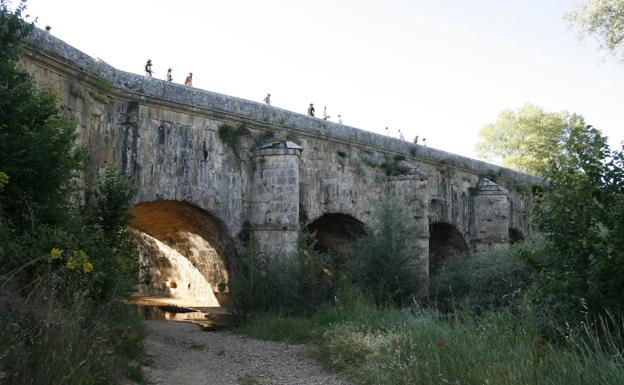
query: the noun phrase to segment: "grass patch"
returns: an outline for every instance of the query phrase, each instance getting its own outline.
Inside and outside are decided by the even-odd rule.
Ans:
[[[259,385],[261,384],[259,380],[253,376],[248,374],[245,375],[240,377],[239,376],[238,382],[239,380],[240,385]]]
[[[107,94],[111,92],[114,88],[112,82],[106,79],[100,78],[96,80],[95,86],[98,91],[103,94]]]
[[[446,384],[479,385],[486,384],[519,385],[534,384],[599,385],[624,383],[624,359],[618,349],[618,337],[609,332],[587,329],[583,334],[558,344],[552,343],[542,337],[533,316],[517,318],[507,312],[491,312],[477,318],[469,313],[448,316],[431,309],[413,308],[409,310],[379,309],[369,304],[359,295],[351,295],[350,299],[342,294],[336,305],[325,307],[310,316],[284,316],[277,314],[261,314],[240,327],[242,332],[254,337],[296,343],[311,343],[317,357],[327,368],[342,373],[359,384]],[[608,337],[599,339],[595,336],[598,332]]]

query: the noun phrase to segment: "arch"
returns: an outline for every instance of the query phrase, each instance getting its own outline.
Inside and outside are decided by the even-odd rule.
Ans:
[[[132,219],[129,224],[130,230],[139,246],[141,267],[140,272],[141,292],[145,295],[169,298],[205,306],[219,306],[228,301],[230,275],[235,261],[236,253],[235,245],[224,224],[211,214],[186,202],[162,200],[158,201],[138,203],[131,211]]]
[[[445,264],[449,257],[463,254],[467,255],[469,252],[469,248],[462,235],[455,226],[447,223],[433,223],[429,225],[430,232],[429,245],[429,276],[436,276]]]
[[[519,230],[515,228],[510,227],[509,230],[509,241],[510,245],[512,245],[516,243],[522,242],[524,239],[523,233]]]
[[[320,251],[328,253],[335,253],[339,252],[341,248],[365,234],[364,223],[349,214],[337,213],[328,213],[321,216],[306,226],[304,230],[310,233],[314,233],[316,237],[316,241],[315,248]]]

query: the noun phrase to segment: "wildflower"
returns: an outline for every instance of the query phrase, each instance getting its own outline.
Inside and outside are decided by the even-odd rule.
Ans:
[[[93,266],[91,262],[84,262],[83,265],[83,270],[85,273],[89,273],[93,270]]]
[[[437,346],[440,348],[445,348],[446,344],[444,339],[439,339],[437,342]]]
[[[78,266],[78,262],[73,257],[69,259],[67,263],[67,268],[71,270],[73,270]]]
[[[52,260],[56,260],[60,258],[62,254],[63,250],[59,248],[55,247],[51,249],[50,254]]]
[[[84,250],[79,250],[78,253],[78,257],[80,260],[84,260],[87,259],[87,255]]]

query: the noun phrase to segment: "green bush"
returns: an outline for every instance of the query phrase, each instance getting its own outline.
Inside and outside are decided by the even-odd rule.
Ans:
[[[296,253],[289,255],[260,253],[257,242],[252,235],[246,243],[246,254],[241,260],[237,274],[232,286],[232,293],[237,313],[242,316],[253,313],[271,310],[280,312],[293,313],[310,311],[332,298],[334,291],[334,278],[331,273],[333,269],[331,258],[325,254],[315,251],[309,235],[304,232],[299,239]]]
[[[126,230],[127,212],[133,193],[130,180],[115,170],[108,170],[98,185],[93,207],[80,207],[78,198],[82,193],[76,182],[83,160],[76,148],[75,123],[59,114],[55,96],[35,89],[28,74],[16,68],[20,41],[32,28],[21,18],[25,8],[22,1],[12,14],[5,0],[0,0],[0,239],[0,344],[0,370],[3,384],[46,384],[87,385],[116,383],[124,373],[141,380],[140,362],[143,358],[142,325],[135,311],[122,303],[138,276],[136,248]]]
[[[424,279],[416,270],[416,258],[418,251],[412,242],[415,225],[406,208],[396,200],[386,199],[380,203],[376,210],[376,214],[373,224],[366,230],[366,234],[357,241],[348,251],[347,273],[351,275],[356,284],[379,305],[392,304],[404,304],[410,300],[424,284]]]
[[[621,296],[624,291],[624,148],[613,152],[607,144],[607,138],[594,128],[586,125],[581,117],[573,116],[565,130],[564,137],[558,152],[552,156],[545,174],[548,181],[539,192],[534,221],[549,242],[546,252],[529,254],[524,257],[538,272],[531,296],[535,304],[546,312],[562,326],[566,324],[579,325],[588,317],[593,318],[607,310],[618,316],[624,316],[624,303]]]
[[[471,256],[461,255],[451,257],[437,277],[433,277],[430,289],[430,297],[445,310],[451,310],[456,307],[467,307],[474,311],[479,312],[493,308],[502,308],[510,306],[518,306],[532,282],[534,273],[530,266],[520,259],[520,255],[544,252],[544,240],[540,238],[534,238],[515,245],[506,250],[500,250]]]

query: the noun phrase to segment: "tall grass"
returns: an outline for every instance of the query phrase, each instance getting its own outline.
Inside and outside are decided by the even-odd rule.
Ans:
[[[554,344],[543,338],[534,317],[530,315],[518,318],[505,311],[490,312],[478,318],[468,313],[449,316],[430,309],[416,308],[409,310],[379,309],[351,291],[346,290],[351,297],[340,294],[337,305],[325,307],[309,317],[289,317],[267,314],[258,316],[240,328],[253,337],[294,342],[310,342],[314,347],[315,354],[328,368],[342,373],[360,384],[448,384],[477,385],[490,384],[513,385],[542,384],[591,385],[613,385],[624,384],[624,360],[620,348],[622,325],[614,329],[612,322],[595,325],[573,339]]]

